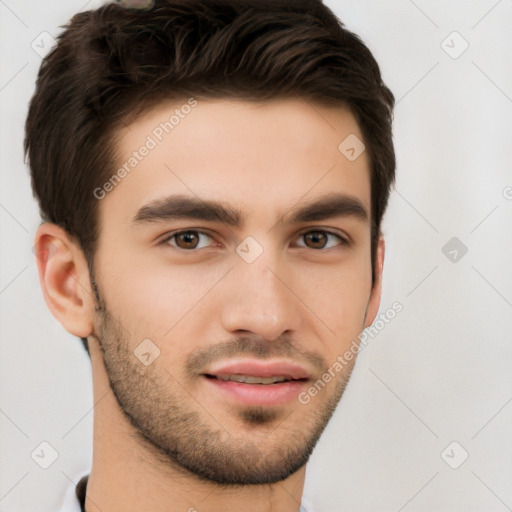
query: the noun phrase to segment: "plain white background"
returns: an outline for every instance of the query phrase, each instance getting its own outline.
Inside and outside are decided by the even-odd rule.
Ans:
[[[359,34],[377,58],[386,83],[396,95],[395,144],[398,159],[397,182],[384,223],[387,246],[382,311],[398,300],[404,309],[372,338],[360,355],[350,385],[308,465],[306,491],[317,512],[501,511],[512,510],[512,227],[512,33],[512,0],[331,0],[327,2],[348,28]],[[0,38],[1,178],[0,204],[1,252],[0,293],[1,318],[0,471],[0,512],[56,511],[68,486],[92,462],[92,397],[90,363],[79,341],[64,331],[47,310],[40,291],[32,247],[39,218],[22,152],[23,126],[38,67],[49,40],[76,11],[96,7],[102,2],[81,0],[0,0]],[[30,455],[45,440],[58,452],[58,459],[47,469],[40,468]]]

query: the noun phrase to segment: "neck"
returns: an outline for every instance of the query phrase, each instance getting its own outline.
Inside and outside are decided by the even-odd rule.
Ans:
[[[134,428],[122,412],[110,387],[100,350],[95,343],[90,343],[93,368],[94,413],[93,462],[87,487],[86,512],[136,512],[149,509],[153,512],[224,512],[247,510],[254,512],[297,512],[300,506],[305,476],[305,466],[281,482],[269,485],[221,486],[213,482],[203,480],[170,462],[165,465],[135,434]]]

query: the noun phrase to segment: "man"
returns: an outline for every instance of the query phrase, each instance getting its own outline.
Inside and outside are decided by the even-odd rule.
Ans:
[[[318,0],[159,0],[147,6],[113,3],[75,16],[60,37],[57,46],[43,62],[27,119],[25,149],[30,160],[33,188],[44,221],[36,233],[37,260],[43,294],[50,310],[68,332],[82,339],[91,358],[94,399],[93,463],[90,474],[81,479],[68,509],[95,512],[244,510],[254,512],[311,510],[302,497],[307,461],[340,400],[356,359],[342,356],[379,310],[384,249],[380,226],[394,179],[395,161],[391,130],[394,97],[381,80],[379,68],[367,47]]]

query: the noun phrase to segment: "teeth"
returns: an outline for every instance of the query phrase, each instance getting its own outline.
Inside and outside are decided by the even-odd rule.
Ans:
[[[241,375],[224,375],[220,374],[222,375],[217,375],[217,378],[224,381],[233,381],[242,383],[255,384],[262,384],[266,385],[290,380],[283,376],[277,376],[264,378],[260,377]]]

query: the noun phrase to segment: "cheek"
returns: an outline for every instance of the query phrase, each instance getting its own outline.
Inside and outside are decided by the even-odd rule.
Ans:
[[[132,258],[123,260],[122,264],[104,264],[104,276],[102,280],[102,291],[108,309],[123,325],[128,331],[142,333],[145,337],[159,339],[166,334],[172,337],[172,328],[180,322],[177,328],[183,329],[182,321],[186,323],[198,315],[204,313],[204,308],[207,304],[208,293],[225,273],[222,266],[195,265],[151,264]]]
[[[225,297],[221,289],[238,286],[228,273],[234,262],[228,258],[215,261],[177,264],[159,257],[151,259],[141,251],[114,251],[115,244],[110,247],[103,246],[103,258],[98,261],[100,291],[110,312],[130,333],[156,340],[164,336],[172,338],[176,332],[186,330],[191,332],[199,327],[197,319],[206,317],[219,320],[229,293]],[[337,263],[306,262],[290,259],[282,269],[283,277],[295,295],[289,298],[304,315],[306,329],[316,329],[318,337],[335,350],[340,350],[362,331],[364,314],[371,289],[371,263],[369,255],[369,244],[360,244],[359,248]]]
[[[297,289],[301,290],[297,294],[314,314],[306,313],[319,327],[321,336],[330,347],[335,350],[341,350],[360,334],[364,327],[364,318],[371,291],[371,264],[368,257],[354,257],[351,261],[321,268],[320,266],[301,273],[297,280]]]

